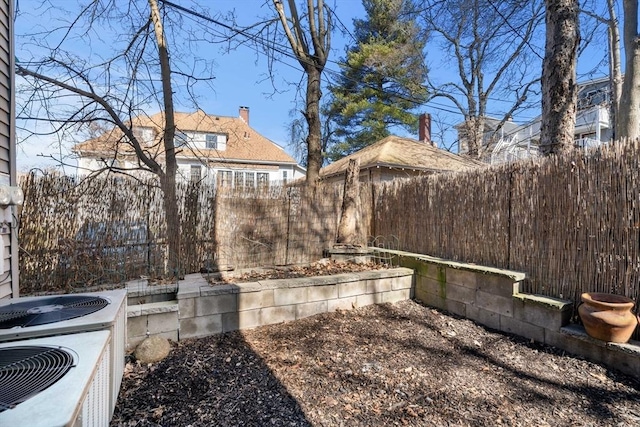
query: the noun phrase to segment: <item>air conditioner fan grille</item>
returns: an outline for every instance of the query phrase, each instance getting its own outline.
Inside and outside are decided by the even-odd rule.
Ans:
[[[93,296],[71,295],[63,295],[59,296],[40,298],[30,301],[9,304],[0,308],[0,329],[8,329],[18,327],[25,327],[42,325],[84,316],[95,312],[105,307],[109,304],[108,300],[104,298]]]
[[[66,374],[74,364],[74,360],[72,354],[60,348],[39,346],[17,346],[0,349],[0,412],[10,409],[51,386]]]

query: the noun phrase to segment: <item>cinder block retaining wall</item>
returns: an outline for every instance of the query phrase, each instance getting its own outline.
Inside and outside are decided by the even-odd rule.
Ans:
[[[378,303],[391,303],[409,299],[412,295],[413,271],[407,268],[390,269],[316,277],[278,280],[267,280],[257,282],[211,286],[201,274],[188,275],[179,285],[175,300],[140,304],[130,303],[128,310],[128,345],[131,349],[148,336],[159,335],[174,340],[206,336],[230,331],[295,320],[321,313],[355,308]],[[130,291],[130,297],[139,299],[146,291],[138,284]],[[148,292],[153,293],[153,287],[148,287]]]
[[[518,335],[559,348],[592,361],[604,364],[640,379],[640,342],[631,342],[627,344],[608,343],[588,337],[582,326],[569,324],[573,309],[573,302],[545,296],[520,293],[520,284],[526,277],[525,273],[454,262],[424,255],[388,250],[376,250],[381,256],[392,256],[395,264],[415,270],[415,299],[426,304],[475,321],[490,328]]]

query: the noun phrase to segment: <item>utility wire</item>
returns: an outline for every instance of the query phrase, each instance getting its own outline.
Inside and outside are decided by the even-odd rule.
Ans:
[[[314,65],[310,62],[308,62],[303,58],[299,58],[294,54],[290,50],[287,46],[270,41],[266,41],[262,36],[250,32],[244,29],[234,27],[211,17],[177,4],[169,0],[158,0],[162,3],[174,9],[184,13],[198,18],[226,29],[237,35],[242,36],[262,47],[264,49],[271,50],[288,58],[293,59],[299,62],[305,62],[310,65]],[[427,101],[402,95],[395,95],[400,99],[414,104],[416,107],[427,104],[440,111],[458,115],[464,115],[463,112],[451,110],[447,105],[432,101]],[[344,78],[344,75],[339,71],[326,67],[325,66],[324,73],[336,77]],[[273,60],[292,68],[297,69],[297,67],[275,57]],[[329,59],[328,58],[327,62],[343,67],[348,66],[344,63]],[[510,102],[500,99],[488,98],[489,100],[501,102]],[[445,92],[453,96],[461,94],[450,92]],[[377,90],[379,89],[369,84],[370,89]],[[354,79],[349,79],[355,83],[363,83]]]

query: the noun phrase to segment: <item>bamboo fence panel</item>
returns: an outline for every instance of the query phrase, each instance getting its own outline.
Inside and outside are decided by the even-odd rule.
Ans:
[[[413,179],[377,184],[373,190],[373,229],[379,236],[395,236],[400,249],[456,260],[528,272],[529,279],[525,286],[525,291],[573,300],[578,305],[581,292],[611,292],[640,300],[640,146],[636,141],[615,144],[588,152],[576,151],[565,155],[526,161],[463,173],[435,175]]]

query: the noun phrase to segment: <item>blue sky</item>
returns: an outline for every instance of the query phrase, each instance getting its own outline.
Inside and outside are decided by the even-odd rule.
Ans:
[[[211,86],[200,94],[200,108],[211,114],[230,116],[238,116],[238,106],[248,106],[250,110],[250,123],[254,129],[292,152],[288,145],[287,125],[292,120],[291,113],[295,106],[296,94],[294,84],[302,80],[303,74],[300,65],[292,58],[282,58],[274,64],[275,77],[273,81],[267,77],[267,61],[264,55],[247,46],[241,46],[234,50],[227,52],[219,46],[214,46],[199,55],[206,55],[216,63],[213,69],[215,79]],[[71,143],[64,143],[62,147],[54,137],[38,138],[20,144],[18,151],[18,169],[24,171],[36,167],[50,167],[56,163],[41,156],[56,153],[66,154]],[[249,25],[274,12],[265,6],[265,0],[216,0],[202,3],[208,5],[212,14],[218,12],[222,15],[234,10],[238,25]],[[438,99],[420,108],[416,112],[429,112],[443,121],[449,130],[444,136],[448,141],[456,138],[451,126],[461,121],[461,115],[449,113],[455,109],[447,100]],[[20,0],[19,5],[22,12],[16,19],[16,34],[20,45],[20,35],[30,31],[34,25],[48,26],[48,20],[38,21],[38,17],[27,12],[42,0]],[[365,17],[361,0],[338,0],[336,10],[341,24],[352,30],[352,19]],[[441,81],[448,79],[449,67],[433,39],[428,46],[427,58],[432,76]],[[344,56],[345,46],[351,40],[336,31],[332,41],[332,51],[326,69],[338,71],[337,61]],[[591,69],[596,58],[601,57],[604,47],[602,37],[587,54],[580,68],[584,74]],[[524,122],[534,117],[538,111],[529,111],[513,118],[518,122]],[[57,0],[68,9],[73,9],[78,2],[72,0]],[[602,77],[602,67],[594,74],[580,77]],[[191,106],[177,106],[179,111],[191,110]],[[182,0],[173,1],[187,7],[190,2]],[[104,46],[109,46],[108,36],[104,35]],[[497,102],[491,107],[499,110],[501,103]],[[535,48],[542,54],[542,47],[540,42]],[[22,53],[18,49],[16,53],[19,59]],[[78,51],[84,50],[80,44]]]

